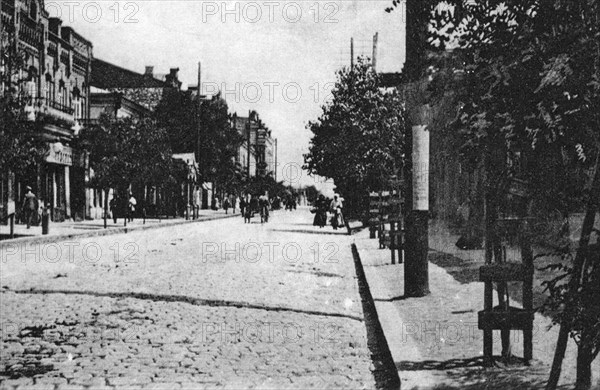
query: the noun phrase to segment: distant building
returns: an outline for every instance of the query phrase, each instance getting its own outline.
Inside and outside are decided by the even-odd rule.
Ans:
[[[146,66],[144,75],[121,67],[99,59],[94,59],[92,65],[91,86],[107,91],[122,93],[124,97],[150,110],[154,110],[162,98],[165,89],[172,88],[179,90],[181,87],[181,83],[178,79],[179,68],[174,68],[170,69],[170,73],[166,75],[154,75],[154,66]]]
[[[248,177],[257,176],[271,176],[276,179],[277,140],[271,137],[271,131],[264,125],[255,111],[251,111],[248,117],[240,117],[234,114],[232,124],[244,138],[245,140],[239,148],[236,158],[236,163],[240,164],[240,168]]]
[[[97,120],[102,113],[107,113],[117,118],[131,117],[138,118],[148,115],[158,106],[167,90],[180,90],[181,84],[178,78],[179,68],[172,68],[168,74],[154,74],[154,66],[146,66],[144,73],[135,72],[99,59],[94,59],[92,64],[91,81],[93,103],[91,109],[92,120]],[[185,197],[185,193],[173,195],[171,189],[159,188],[144,186],[135,186],[130,189],[138,201],[138,213],[146,207],[150,216],[160,211],[172,215],[177,214],[175,202],[181,202],[180,195]],[[91,209],[96,211],[96,217],[102,214],[103,196],[100,191],[93,190],[89,202]],[[111,191],[109,198],[116,195]]]

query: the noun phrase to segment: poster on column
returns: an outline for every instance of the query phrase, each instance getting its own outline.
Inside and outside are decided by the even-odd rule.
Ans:
[[[413,210],[421,211],[425,211],[429,210],[429,143],[430,137],[426,125],[412,127],[413,143],[413,151],[412,155],[413,169]]]

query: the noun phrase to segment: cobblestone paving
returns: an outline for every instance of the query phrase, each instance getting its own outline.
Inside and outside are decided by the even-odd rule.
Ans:
[[[47,245],[7,248],[0,255],[0,314],[2,329],[0,356],[0,388],[39,388],[60,389],[83,388],[331,388],[358,389],[375,387],[365,327],[350,248],[350,237],[325,229],[319,231],[310,225],[311,215],[303,209],[293,213],[278,212],[269,224],[243,224],[242,218],[202,223],[136,233]]]

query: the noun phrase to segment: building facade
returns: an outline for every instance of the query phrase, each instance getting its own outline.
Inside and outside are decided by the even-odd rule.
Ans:
[[[273,138],[271,132],[262,122],[256,112],[251,111],[248,117],[239,117],[235,113],[232,120],[233,125],[244,138],[245,142],[238,148],[238,153],[236,157],[236,162],[247,177],[260,176],[271,176],[276,179],[276,172],[277,140]]]
[[[18,54],[24,56],[25,63],[17,73],[11,72],[12,83],[17,85],[19,96],[26,101],[25,110],[29,121],[35,121],[40,131],[40,135],[47,145],[46,160],[34,170],[13,179],[13,192],[18,208],[27,186],[31,187],[43,205],[48,206],[52,221],[85,218],[85,184],[86,156],[73,145],[82,125],[89,117],[90,76],[92,56],[92,44],[69,27],[62,26],[62,21],[57,18],[51,18],[45,9],[43,0],[2,0],[2,45],[14,44]],[[8,71],[2,66],[2,72]]]

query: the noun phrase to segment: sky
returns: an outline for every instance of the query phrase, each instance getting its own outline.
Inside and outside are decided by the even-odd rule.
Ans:
[[[404,17],[403,6],[391,14],[384,11],[393,1],[363,0],[324,1],[308,0],[284,1],[208,1],[188,0],[98,1],[45,1],[46,7],[51,16],[57,16],[93,43],[93,56],[143,74],[145,66],[154,66],[154,73],[168,73],[170,68],[179,68],[179,77],[185,87],[198,84],[198,61],[202,64],[201,91],[210,95],[220,89],[231,111],[245,117],[250,109],[256,111],[278,141],[278,179],[296,185],[314,185],[330,194],[333,185],[322,178],[309,177],[302,169],[303,154],[308,152],[311,133],[306,127],[307,123],[318,118],[334,81],[336,70],[350,63],[350,39],[354,38],[355,55],[371,56],[373,35],[378,32],[377,70],[383,72],[399,72],[404,61]]]

